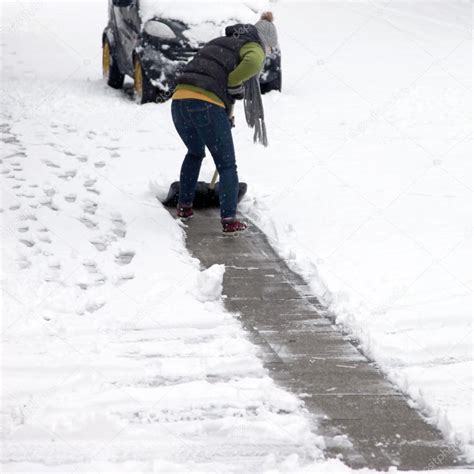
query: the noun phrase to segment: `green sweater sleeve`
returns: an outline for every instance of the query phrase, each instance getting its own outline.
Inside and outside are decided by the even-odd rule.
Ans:
[[[228,75],[228,86],[233,87],[238,85],[257,74],[262,69],[265,58],[265,54],[261,46],[255,42],[250,42],[242,46],[239,53],[241,61],[233,71]]]

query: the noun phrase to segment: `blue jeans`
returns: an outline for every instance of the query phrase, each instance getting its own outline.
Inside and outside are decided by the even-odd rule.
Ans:
[[[205,146],[209,149],[219,174],[219,194],[221,213],[221,218],[235,217],[236,213],[239,184],[230,122],[226,109],[212,103],[196,99],[180,99],[172,101],[172,118],[177,131],[187,148],[187,153],[182,164],[180,175],[180,181],[179,204],[184,206],[193,204],[196,184],[199,176],[202,161],[205,156]]]

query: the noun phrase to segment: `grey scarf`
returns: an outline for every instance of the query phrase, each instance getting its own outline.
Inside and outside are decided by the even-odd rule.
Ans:
[[[264,112],[260,89],[259,79],[258,75],[253,77],[244,83],[244,107],[246,120],[249,127],[254,128],[254,135],[253,139],[254,143],[258,142],[268,147],[268,142],[264,117]]]

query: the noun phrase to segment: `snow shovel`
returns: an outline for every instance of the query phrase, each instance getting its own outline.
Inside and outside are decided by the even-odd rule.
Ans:
[[[219,207],[220,203],[219,196],[219,182],[216,183],[218,176],[217,168],[209,184],[203,181],[199,181],[196,186],[195,195],[193,206],[196,209],[214,207]],[[171,184],[170,189],[166,198],[162,203],[167,207],[176,207],[178,203],[179,191],[179,180]],[[239,183],[238,198],[238,202],[242,199],[247,190],[247,183]]]
[[[195,209],[212,207],[219,207],[220,203],[219,196],[219,182],[217,182],[218,172],[216,169],[209,184],[202,181],[198,181],[196,186],[195,195],[193,206]],[[176,207],[178,203],[180,181],[176,181],[171,184],[167,197],[162,203],[165,207]],[[238,202],[242,199],[247,190],[247,183],[239,183],[238,198]],[[233,122],[233,107],[231,107],[229,111],[229,116],[231,119],[232,124]]]

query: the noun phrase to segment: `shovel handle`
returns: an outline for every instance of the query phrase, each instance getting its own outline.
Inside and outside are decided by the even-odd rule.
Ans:
[[[217,168],[214,172],[213,176],[209,185],[209,189],[213,190],[215,186],[218,177],[218,173]]]

